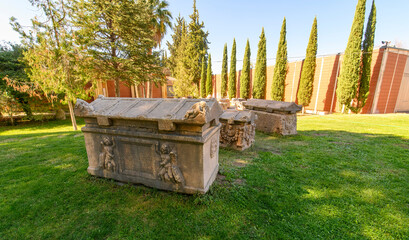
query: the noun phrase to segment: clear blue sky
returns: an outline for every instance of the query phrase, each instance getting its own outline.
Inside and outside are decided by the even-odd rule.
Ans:
[[[318,25],[318,55],[330,54],[343,52],[346,46],[352,22],[357,0],[289,0],[283,1],[269,0],[197,0],[197,7],[199,11],[200,17],[209,33],[210,49],[212,56],[213,73],[220,73],[223,48],[224,44],[228,43],[228,53],[229,59],[233,38],[236,38],[237,46],[237,59],[242,60],[247,37],[250,41],[251,55],[251,62],[255,63],[258,42],[262,27],[264,27],[267,40],[267,49],[268,65],[274,64],[280,30],[283,18],[286,17],[287,21],[288,56],[290,61],[300,59],[304,56],[313,20],[317,15]],[[409,48],[409,0],[377,0],[377,21],[375,37],[375,46],[381,46],[381,41],[387,40],[403,48]],[[0,0],[0,40],[18,42],[20,37],[9,26],[9,18],[14,15],[22,25],[29,25],[29,19],[40,13],[32,8],[27,0]],[[193,0],[168,0],[174,20],[179,14],[189,21],[189,16],[192,12]],[[170,40],[171,29],[163,40],[162,47],[166,47],[166,41]],[[372,1],[367,0],[367,17],[369,13]],[[242,61],[237,61],[237,68],[242,69]]]

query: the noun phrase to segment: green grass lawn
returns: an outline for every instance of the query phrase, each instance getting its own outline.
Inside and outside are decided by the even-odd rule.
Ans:
[[[228,150],[220,150],[220,174],[207,195],[183,195],[139,186],[125,185],[120,186],[113,181],[90,176],[86,170],[88,165],[83,136],[80,131],[71,131],[70,121],[57,121],[13,127],[0,127],[0,239],[259,239],[409,239],[409,115],[399,114],[395,115],[350,115],[304,116],[298,119],[299,135],[288,137],[273,136],[257,133],[255,146],[241,153]]]

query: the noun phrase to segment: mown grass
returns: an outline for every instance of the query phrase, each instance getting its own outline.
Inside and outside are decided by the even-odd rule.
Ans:
[[[0,128],[0,239],[7,239],[409,239],[409,115],[399,114],[395,115],[351,115],[307,116],[299,117],[297,136],[283,137],[257,133],[255,146],[243,153],[227,150],[220,150],[220,174],[208,194],[190,196],[152,189],[141,186],[125,185],[120,186],[113,181],[90,176],[86,171],[88,165],[83,136],[80,131],[72,132],[69,120],[21,126]]]

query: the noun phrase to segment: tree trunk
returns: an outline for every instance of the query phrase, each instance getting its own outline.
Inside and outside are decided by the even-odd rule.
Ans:
[[[119,79],[115,79],[115,89],[116,97],[120,97],[120,83]]]
[[[305,106],[302,106],[302,115],[304,115],[305,111]]]
[[[9,117],[10,115],[10,121],[12,126],[14,126],[14,122],[13,113],[11,110]]]
[[[151,98],[151,92],[152,88],[151,90],[152,86],[151,84],[153,84],[149,81],[148,83],[147,81],[147,98]]]
[[[77,130],[77,126],[75,117],[73,109],[73,105],[71,100],[69,100],[68,103],[70,115],[72,123],[73,129],[75,131]]]
[[[344,114],[345,110],[345,104],[342,105],[342,109],[341,113]]]
[[[139,93],[139,84],[137,85],[135,85],[135,89],[136,97],[139,98],[140,98]]]

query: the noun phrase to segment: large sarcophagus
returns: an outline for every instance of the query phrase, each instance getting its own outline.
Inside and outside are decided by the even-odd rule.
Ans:
[[[192,194],[197,192],[205,193],[213,182],[218,172],[218,158],[220,127],[219,118],[223,111],[215,99],[149,99],[100,97],[90,104],[79,99],[75,107],[75,114],[85,119],[86,126],[82,128],[84,135],[89,164],[88,172],[93,175],[125,182],[137,183],[156,188]]]
[[[298,105],[293,102],[286,102],[267,100],[254,99],[250,99],[244,103],[245,108],[253,111],[257,115],[256,124],[256,129],[263,132],[270,133],[277,133],[283,135],[293,135],[297,134],[297,118],[296,113],[302,110],[302,105]]]

